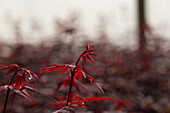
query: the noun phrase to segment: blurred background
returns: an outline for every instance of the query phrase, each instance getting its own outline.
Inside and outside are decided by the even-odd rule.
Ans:
[[[57,99],[61,96],[66,96],[69,87],[62,87],[58,90],[56,90],[57,84],[67,77],[68,73],[62,75],[58,72],[50,74],[40,74],[40,68],[53,65],[51,64],[61,64],[74,63],[79,56],[85,49],[86,44],[89,43],[95,49],[95,53],[100,55],[94,58],[97,64],[91,64],[85,67],[88,74],[94,77],[98,83],[102,86],[106,94],[106,96],[120,99],[128,103],[128,109],[125,109],[123,106],[116,102],[106,101],[87,103],[86,109],[76,109],[77,113],[155,113],[170,113],[170,59],[170,16],[169,12],[170,8],[170,0],[68,0],[4,0],[0,0],[0,64],[6,65],[13,64],[17,64],[22,67],[29,69],[36,73],[41,78],[41,83],[37,82],[37,90]],[[51,109],[48,105],[51,101],[41,96],[34,94],[30,94],[35,101],[36,106],[31,105],[20,96],[17,96],[12,107],[9,101],[7,113],[50,113],[58,108]],[[103,96],[96,86],[86,81],[82,81],[85,87],[91,89],[87,95],[85,91],[79,95],[81,95],[85,98],[95,96]],[[3,74],[7,71],[0,71],[0,85],[8,84],[9,80],[11,76],[4,77]],[[5,99],[5,92],[0,93],[0,103],[4,103]],[[0,111],[3,107],[3,104],[0,105]],[[75,93],[80,93],[75,90]]]

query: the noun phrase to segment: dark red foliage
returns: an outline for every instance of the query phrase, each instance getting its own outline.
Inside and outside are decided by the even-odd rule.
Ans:
[[[80,60],[85,62],[86,64],[87,62],[87,61],[91,63],[94,62],[95,63],[94,59],[89,55],[92,55],[97,56],[97,54],[93,52],[95,50],[92,48],[93,49],[89,49],[89,44],[86,45],[86,49],[80,56]]]
[[[51,73],[52,71],[56,71],[60,69],[61,69],[61,73],[65,73],[68,69],[69,68],[71,72],[71,78],[70,76],[68,77],[63,81],[59,83],[58,83],[57,87],[57,91],[61,86],[69,86],[69,92],[67,97],[63,97],[59,98],[58,102],[53,103],[51,107],[52,109],[55,106],[59,106],[58,109],[60,109],[64,107],[64,106],[71,107],[75,106],[80,108],[84,108],[84,102],[100,101],[103,100],[111,100],[118,101],[124,104],[124,102],[118,99],[103,97],[94,97],[83,99],[81,99],[76,95],[72,93],[71,92],[72,87],[75,86],[79,91],[79,88],[80,84],[77,85],[77,81],[79,81],[83,78],[87,78],[91,83],[93,82],[98,86],[100,90],[104,93],[103,89],[100,86],[94,79],[94,78],[90,76],[82,70],[83,66],[79,64],[78,65],[79,61],[81,61],[87,63],[87,60],[90,63],[95,62],[93,58],[89,55],[92,55],[97,56],[97,54],[92,51],[94,51],[93,47],[91,50],[88,43],[86,46],[86,50],[82,53],[76,62],[75,65],[66,64],[62,65],[59,65],[53,64],[53,67],[42,68],[42,73]]]
[[[19,66],[15,64],[12,64],[7,66],[3,65],[0,65],[1,66],[5,67],[1,69],[0,70],[4,70],[9,69],[9,70],[5,75],[5,76],[13,72],[14,72],[14,74],[9,84],[7,85],[0,86],[0,91],[5,91],[6,89],[7,93],[5,103],[4,110],[3,112],[5,113],[6,111],[6,107],[8,99],[8,97],[10,93],[10,91],[13,92],[12,97],[11,104],[13,104],[13,101],[16,95],[17,94],[18,94],[24,97],[29,101],[30,100],[34,103],[33,99],[31,97],[25,89],[26,85],[28,85],[28,83],[26,79],[26,75],[33,81],[34,85],[35,88],[35,82],[33,78],[34,75],[38,80],[39,80],[38,76],[34,73],[31,71],[24,68],[20,68]],[[14,78],[17,77],[17,78],[14,82]]]
[[[1,70],[11,69],[3,76],[5,76],[13,72],[18,71],[16,70],[20,67],[16,64],[12,64],[7,66],[0,64],[0,66],[2,66],[5,68],[0,69]]]
[[[57,84],[57,90],[62,86],[69,87],[68,95],[63,97],[59,97],[57,101],[51,97],[40,92],[36,90],[35,91],[35,82],[34,77],[38,79],[38,81],[40,81],[37,75],[31,71],[27,69],[23,68],[21,68],[17,65],[16,64],[12,64],[7,66],[3,65],[0,64],[3,68],[1,69],[0,70],[5,70],[9,69],[9,71],[4,76],[14,73],[11,80],[9,84],[7,85],[0,86],[0,91],[2,92],[7,91],[3,113],[6,113],[6,108],[9,94],[12,92],[12,98],[11,102],[12,104],[16,95],[17,94],[22,96],[28,100],[28,102],[32,101],[35,106],[34,101],[31,97],[27,91],[33,92],[46,97],[49,98],[54,101],[51,106],[52,109],[54,106],[58,106],[58,110],[52,113],[66,113],[64,112],[71,113],[75,113],[74,109],[72,107],[84,108],[85,104],[83,103],[89,102],[105,100],[109,100],[118,101],[121,105],[125,106],[124,102],[118,99],[105,97],[93,97],[85,98],[72,92],[72,87],[76,88],[79,93],[80,93],[82,89],[87,93],[88,93],[88,91],[84,85],[85,84],[81,83],[82,78],[84,78],[91,82],[95,83],[103,93],[104,95],[104,92],[100,85],[95,81],[94,77],[91,77],[88,73],[87,75],[87,70],[85,70],[85,65],[82,64],[87,64],[87,62],[92,63],[96,61],[90,56],[98,56],[98,54],[94,53],[94,49],[90,47],[88,43],[86,46],[86,50],[80,54],[79,58],[78,59],[75,63],[69,64],[61,64],[63,65],[52,64],[52,67],[41,68],[41,73],[50,73],[59,70],[61,74],[65,73],[69,70],[70,70],[70,74],[69,75],[66,79],[62,81]],[[33,81],[34,87],[34,88],[30,87],[28,83],[28,79]]]
[[[76,100],[70,100],[70,102],[68,106],[69,107],[75,107],[75,106],[80,108],[84,108],[84,103],[87,102],[99,101],[104,100],[108,100],[117,101],[121,103],[120,105],[124,106],[125,108],[126,106],[126,104],[122,101],[118,99],[105,97],[92,97],[83,99],[79,99],[78,96]],[[52,109],[54,106],[58,106],[59,104],[59,109],[60,109],[66,105],[66,103],[53,103],[51,107]],[[64,100],[58,102],[61,102],[66,99],[62,99]]]
[[[71,71],[73,67],[74,68],[76,66],[69,64],[59,65],[53,64],[53,67],[43,68],[40,69],[42,70],[41,73],[50,73],[54,71],[56,71],[60,69],[61,69],[61,74],[66,72],[70,67]]]

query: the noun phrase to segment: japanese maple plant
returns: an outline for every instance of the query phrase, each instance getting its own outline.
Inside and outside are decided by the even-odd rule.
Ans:
[[[0,91],[2,92],[7,91],[4,105],[3,113],[6,113],[7,104],[9,95],[10,95],[10,92],[12,92],[12,97],[11,104],[13,104],[13,101],[16,95],[17,94],[18,94],[24,97],[28,100],[28,102],[32,101],[35,106],[34,101],[31,97],[27,91],[27,90],[44,96],[49,98],[53,100],[54,101],[56,100],[52,98],[47,95],[46,95],[35,90],[35,82],[34,77],[35,77],[40,81],[37,75],[31,71],[25,68],[22,68],[16,64],[12,64],[7,66],[3,65],[0,64],[0,66],[5,67],[1,69],[0,70],[4,70],[9,69],[9,71],[3,76],[6,76],[11,73],[14,73],[8,85],[6,85],[0,86]],[[28,83],[28,80],[25,78],[29,78],[28,79],[33,81],[34,85],[34,88],[30,87]],[[27,76],[29,77],[26,77]]]
[[[83,61],[85,64],[90,63],[95,63],[94,59],[90,56],[96,56],[99,54],[94,53],[94,49],[89,47],[89,44],[86,45],[86,50],[83,52],[81,54],[76,62],[71,64],[64,64],[60,65],[54,64],[51,67],[41,68],[41,73],[50,73],[54,71],[61,70],[61,74],[66,72],[70,69],[70,76],[69,76],[64,80],[62,82],[58,83],[58,88],[63,85],[68,86],[69,86],[69,88],[68,95],[61,97],[59,97],[57,101],[51,97],[39,92],[40,91],[35,90],[35,84],[34,77],[35,77],[39,80],[38,76],[36,74],[29,70],[24,68],[20,68],[17,64],[12,64],[7,66],[1,65],[0,66],[4,66],[1,70],[4,70],[9,69],[9,71],[3,76],[5,76],[11,73],[14,73],[8,85],[6,85],[0,86],[0,91],[2,92],[7,91],[4,106],[3,113],[6,113],[7,103],[10,92],[13,94],[11,102],[13,103],[14,98],[16,94],[18,94],[24,97],[29,101],[31,100],[34,104],[34,100],[31,97],[27,91],[28,90],[32,92],[40,94],[53,100],[54,101],[51,105],[51,108],[55,107],[53,106],[58,106],[58,110],[57,110],[53,113],[75,113],[73,107],[85,108],[85,104],[84,103],[88,102],[104,100],[111,100],[118,101],[123,104],[125,105],[124,102],[118,99],[106,97],[91,97],[83,99],[82,97],[72,92],[72,88],[75,87],[79,90],[79,87],[84,87],[80,81],[83,78],[87,79],[91,82],[95,83],[104,94],[103,90],[100,86],[95,80],[94,78],[90,76],[84,71],[84,66],[82,65]],[[32,80],[34,84],[34,88],[30,87],[27,81],[27,79],[28,79]]]

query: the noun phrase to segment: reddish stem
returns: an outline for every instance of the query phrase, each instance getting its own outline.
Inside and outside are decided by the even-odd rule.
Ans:
[[[10,89],[8,88],[6,95],[5,103],[3,111],[3,113],[6,113],[7,104],[9,95],[10,93]],[[10,85],[11,85],[14,79],[18,72],[19,71],[21,70],[19,69],[16,71],[15,72],[9,84]]]
[[[73,83],[74,76],[74,72],[72,72],[71,75],[70,85],[69,90],[67,101],[66,106],[68,106],[70,99],[71,92]]]
[[[73,82],[75,71],[76,68],[79,62],[81,57],[84,53],[84,51],[80,56],[76,62],[75,66],[76,66],[73,70],[72,72],[71,70],[71,77],[69,90],[68,95],[66,106],[68,106],[70,99],[71,93]]]
[[[76,62],[75,66],[76,66],[73,70],[72,72],[71,70],[71,77],[69,90],[68,95],[66,106],[68,106],[70,99],[72,87],[74,78],[75,71],[77,66],[79,62],[81,57],[88,52],[94,51],[93,50],[92,48],[91,50],[87,50],[85,51],[81,54]]]

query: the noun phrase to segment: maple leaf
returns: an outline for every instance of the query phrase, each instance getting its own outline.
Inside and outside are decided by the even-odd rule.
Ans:
[[[84,103],[89,102],[97,101],[108,100],[117,101],[121,103],[126,107],[126,104],[122,101],[118,99],[106,97],[89,97],[91,98],[87,98],[75,101],[70,100],[68,107],[73,107],[74,106],[75,107],[84,108]],[[59,108],[57,109],[60,109],[66,105],[66,103],[53,103],[51,107],[52,109],[54,106],[58,106],[59,104]]]
[[[24,97],[29,101],[28,95],[24,92],[21,90],[17,89],[14,87],[10,85],[3,85],[5,86],[0,86],[0,91],[3,90],[8,90],[8,89],[14,92],[15,93],[16,93]]]
[[[57,103],[58,103],[55,99],[51,97],[40,92],[28,86],[24,86],[22,89],[22,90],[25,89],[35,93],[39,94],[52,100],[56,102]]]
[[[93,55],[95,56],[99,55],[93,52],[94,51],[93,47],[91,50],[88,43],[86,46],[86,50],[81,54],[80,59],[80,60],[85,62],[86,64],[87,62],[87,61],[91,63],[94,62],[95,63],[94,59],[89,55]]]
[[[126,105],[124,102],[118,99],[106,97],[92,97],[84,99],[83,99],[78,102],[89,102],[96,101],[107,100],[111,100],[120,102],[125,105]]]
[[[82,77],[87,78],[91,83],[94,82],[99,88],[102,92],[104,94],[105,94],[103,90],[99,84],[95,81],[93,77],[91,77],[88,75],[82,70],[76,70],[74,77],[76,78],[77,77],[80,79],[82,79]]]
[[[65,106],[66,106],[65,100],[66,102],[67,98],[68,97],[60,97],[58,101],[58,103],[54,102],[52,103],[51,108],[55,107],[53,106],[58,106],[59,105],[58,109],[60,109]],[[71,94],[70,97],[70,102],[75,101],[80,101],[82,97],[82,96],[75,94]],[[69,104],[68,107],[74,106],[79,107],[77,104]],[[81,108],[82,108],[82,107],[81,106]]]
[[[74,69],[75,67],[75,66],[71,64],[67,64],[59,65],[53,64],[53,67],[41,68],[42,72],[40,73],[50,73],[54,71],[56,71],[60,69],[61,69],[61,74],[64,73],[70,68],[71,71],[73,67]]]
[[[0,86],[0,91],[4,90],[8,90],[8,89],[13,92],[13,96],[11,102],[11,104],[13,104],[13,100],[16,95],[17,94],[18,94],[26,98],[30,104],[30,99],[32,101],[34,105],[35,105],[34,101],[31,97],[26,90],[29,90],[30,91],[38,94],[48,98],[52,100],[56,103],[58,103],[55,99],[38,91],[28,86],[25,86],[21,88],[16,89],[13,85],[3,85],[5,86]]]
[[[32,80],[34,84],[34,89],[35,87],[35,80],[33,78],[34,75],[38,80],[39,82],[40,80],[36,74],[29,70],[24,68],[21,68],[22,71],[23,69],[23,75],[22,73],[23,79],[26,83],[25,76],[28,75],[31,80]],[[32,75],[33,75],[33,76],[32,77]]]
[[[11,69],[3,76],[5,76],[13,72],[17,72],[15,73],[16,75],[14,77],[17,75],[20,76],[17,80],[16,82],[18,82],[17,85],[19,85],[20,80],[25,81],[26,84],[26,81],[25,76],[28,75],[34,83],[34,88],[35,86],[35,82],[33,78],[34,75],[39,81],[40,81],[37,75],[31,71],[27,69],[23,68],[21,68],[16,64],[12,64],[7,66],[0,64],[0,66],[3,66],[5,68],[0,69],[1,70]],[[21,75],[20,71],[24,71],[23,72]]]
[[[19,66],[16,64],[12,64],[7,66],[0,64],[0,66],[2,66],[5,68],[0,69],[1,70],[11,69],[3,76],[5,76],[9,74],[18,70]]]
[[[37,75],[31,71],[27,69],[23,68],[21,68],[16,64],[12,64],[7,66],[3,65],[0,64],[0,66],[1,66],[5,67],[1,69],[0,70],[4,70],[9,69],[9,70],[5,75],[5,76],[13,72],[14,72],[13,77],[11,79],[10,83],[8,85],[2,86],[1,87],[2,91],[1,89],[1,92],[7,90],[7,92],[4,106],[4,110],[3,112],[5,113],[6,111],[7,103],[10,92],[13,92],[12,97],[11,104],[13,104],[13,101],[16,95],[17,94],[18,94],[26,98],[30,104],[29,100],[30,100],[34,103],[33,99],[31,97],[27,92],[25,89],[24,89],[27,84],[26,75],[28,75],[31,80],[32,80],[34,84],[34,89],[35,87],[35,82],[33,78],[34,75],[39,81],[40,81]],[[15,80],[15,76],[16,77],[18,78]],[[14,81],[13,83],[14,79],[15,81],[15,83]]]

